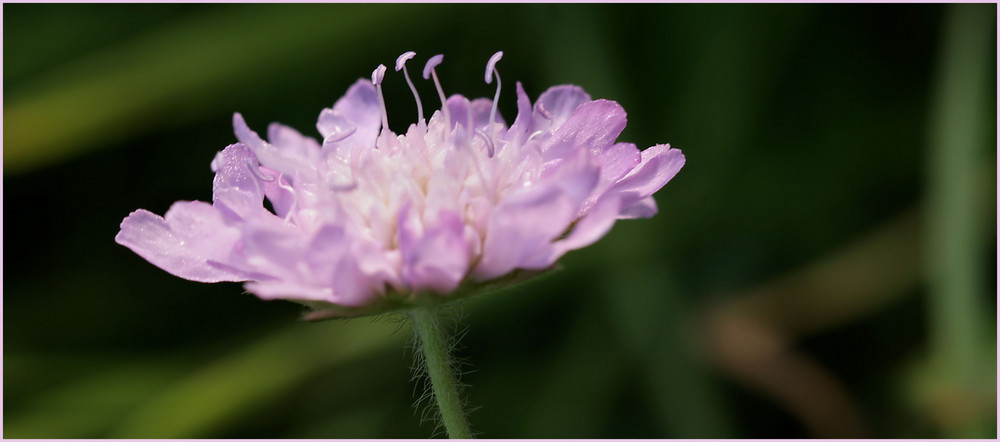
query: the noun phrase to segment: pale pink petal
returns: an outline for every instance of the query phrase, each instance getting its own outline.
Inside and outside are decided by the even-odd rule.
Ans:
[[[279,280],[302,282],[306,282],[306,268],[297,264],[302,258],[310,238],[291,226],[261,222],[249,222],[244,225],[242,234],[243,240],[243,252],[247,263],[254,268]]]
[[[379,104],[375,87],[369,80],[360,79],[351,86],[343,97],[336,102],[332,109],[323,111],[317,123],[317,127],[326,140],[332,139],[336,140],[332,148],[337,151],[342,158],[351,158],[350,152],[356,149],[367,149],[374,148],[381,129],[381,108]],[[327,149],[327,144],[325,140],[323,149]]]
[[[276,172],[262,166],[261,170],[267,170],[268,175],[274,177],[273,180],[264,182],[264,191],[265,195],[270,202],[275,214],[280,217],[284,218],[294,207],[296,196],[293,188],[290,186],[288,177],[281,176]]]
[[[641,153],[633,143],[618,143],[595,155],[595,159],[601,166],[600,181],[582,209],[583,214],[587,213],[596,202],[624,176],[641,163]]]
[[[517,104],[518,112],[514,122],[511,126],[509,131],[504,135],[503,139],[509,140],[515,145],[520,145],[526,142],[531,133],[533,123],[532,116],[532,108],[530,100],[523,88],[521,82],[516,82],[516,88]]]
[[[352,252],[352,245],[353,239],[339,226],[328,225],[323,227],[316,233],[303,253],[303,260],[311,271],[310,280],[320,287],[332,287],[331,297],[327,300],[337,304],[354,306],[363,304],[371,300],[375,292],[372,280],[361,271],[356,257]]]
[[[451,128],[453,129],[460,125],[463,128],[475,128],[475,118],[471,107],[471,103],[466,97],[456,94],[448,98],[446,103],[448,108],[451,122]]]
[[[643,151],[641,163],[607,192],[619,192],[622,196],[622,209],[628,209],[633,205],[645,199],[661,188],[676,175],[685,163],[685,157],[679,149],[671,149],[669,145],[655,145]]]
[[[217,155],[212,164],[213,169],[216,173],[213,183],[213,201],[215,206],[226,210],[239,218],[245,218],[252,213],[263,210],[262,202],[264,191],[262,183],[254,173],[253,168],[258,168],[257,158],[248,146],[242,144],[234,144],[229,146]],[[257,175],[262,175],[258,170]]]
[[[485,129],[488,125],[492,108],[492,100],[485,98],[478,98],[471,101],[470,105],[470,109],[473,115],[473,127],[477,129]],[[497,110],[494,121],[503,127],[507,127],[503,118]]]
[[[304,285],[296,282],[282,281],[265,281],[263,282],[251,282],[244,284],[244,288],[248,291],[265,300],[283,299],[292,300],[310,301],[333,302],[334,297],[332,288],[326,287],[316,287]]]
[[[494,210],[490,218],[481,260],[472,274],[478,280],[489,280],[503,275],[517,268],[530,268],[526,264],[536,262],[539,256],[548,256],[554,240],[567,228],[574,218],[577,208],[571,199],[559,187],[538,185],[523,188],[507,196]]]
[[[403,260],[403,279],[410,289],[417,292],[429,290],[439,293],[447,293],[455,289],[464,277],[469,265],[469,248],[465,241],[464,222],[455,212],[445,210],[439,211],[436,222],[428,226],[421,226],[415,211],[408,209],[400,212],[399,229],[399,245]]]
[[[315,175],[315,168],[308,159],[294,155],[290,155],[270,144],[263,141],[258,134],[250,129],[243,118],[239,113],[235,113],[233,119],[234,129],[238,140],[252,150],[260,164],[282,174],[293,175],[300,170],[309,171],[311,175]]]
[[[172,205],[164,218],[142,209],[135,211],[122,221],[120,231],[115,238],[116,242],[127,247],[151,263],[176,276],[199,282],[241,281],[249,279],[249,275],[241,272],[210,265],[208,261],[230,262],[233,251],[240,239],[239,229],[227,224],[221,212],[210,204],[198,201],[186,202],[181,201]]]
[[[328,143],[333,144],[345,139],[354,134],[357,128],[345,115],[339,114],[329,107],[322,110],[317,122],[317,129],[324,138],[324,146]]]
[[[623,208],[619,214],[618,219],[631,219],[650,218],[658,213],[658,207],[656,202],[652,196],[649,196],[637,202],[628,207]]]
[[[591,101],[591,97],[580,87],[573,85],[562,85],[551,87],[540,95],[534,106],[534,112],[535,130],[546,129],[553,130],[562,126],[577,108],[584,103]]]
[[[620,199],[615,195],[607,195],[596,203],[587,215],[577,221],[569,235],[565,238],[554,243],[553,254],[550,258],[549,264],[553,263],[566,252],[588,246],[600,239],[611,229],[618,217],[620,210]]]
[[[584,103],[576,108],[564,124],[558,127],[549,139],[547,139],[542,147],[543,155],[548,159],[565,157],[566,152],[577,149],[586,149],[596,154],[610,147],[626,125],[626,112],[617,102],[605,100],[597,100]]]
[[[575,207],[579,208],[591,195],[598,183],[601,173],[601,165],[592,159],[586,150],[579,149],[569,152],[567,157],[554,166],[548,168],[542,174],[540,185],[550,185],[559,189],[567,196]]]
[[[256,151],[264,147],[265,142],[256,132],[250,129],[241,114],[237,112],[233,116],[233,124],[235,134],[239,142],[246,145],[256,152]]]
[[[271,123],[268,127],[268,138],[271,144],[282,151],[287,155],[308,160],[314,160],[319,157],[320,151],[320,144],[313,138],[305,136],[293,128],[277,123]]]
[[[597,160],[601,165],[601,182],[615,183],[640,164],[642,160],[641,153],[634,143],[617,143],[609,148],[604,150],[596,155]]]

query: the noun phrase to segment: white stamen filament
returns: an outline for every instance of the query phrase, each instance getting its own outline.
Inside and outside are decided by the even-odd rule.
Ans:
[[[381,64],[372,72],[372,83],[376,86],[378,101],[381,107],[382,131],[389,131],[386,106],[382,91],[381,85],[386,71],[386,65]],[[376,149],[378,147],[376,143]]]
[[[491,108],[489,123],[490,134],[491,136],[495,135],[494,127],[496,123],[497,106],[501,89],[501,82],[499,74],[496,68],[496,64],[503,56],[503,51],[498,51],[489,59],[485,75],[485,80],[488,85],[492,82],[493,77],[495,77],[497,81],[497,87]],[[492,158],[492,148],[489,156]],[[498,126],[496,130],[500,130]]]
[[[474,154],[472,146],[472,140],[476,134],[483,136],[480,130],[472,130],[473,124],[473,118],[471,106],[466,107],[467,112],[466,133],[466,139],[467,153],[472,163],[481,186],[483,195],[489,198],[491,203],[494,202],[485,176],[479,163],[478,156]],[[489,145],[488,138],[482,137],[488,146]],[[488,152],[491,150],[488,147]]]
[[[422,106],[418,93],[409,75],[405,65],[405,62],[415,56],[415,52],[411,51],[407,51],[399,56],[396,61],[396,72],[402,70],[406,81],[414,96],[416,102],[418,114],[418,124],[424,122]]]
[[[439,54],[430,58],[425,65],[423,72],[423,78],[426,79],[432,78],[442,104],[442,111],[445,121],[445,127],[447,132],[451,131],[450,118],[445,95],[436,74],[435,67],[443,61],[443,54]]]
[[[481,139],[483,139],[487,147],[488,158],[493,158],[495,150],[493,142],[491,140],[489,135],[488,135],[480,129],[477,128],[475,131],[475,135],[479,135]]]

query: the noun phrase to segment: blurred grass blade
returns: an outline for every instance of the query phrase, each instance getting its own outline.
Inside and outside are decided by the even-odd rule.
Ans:
[[[79,371],[94,371],[66,385],[57,384],[44,392],[27,397],[24,403],[6,410],[3,437],[8,438],[87,438],[100,437],[124,415],[147,397],[168,384],[178,371],[175,361],[145,359],[138,362],[134,356],[128,359],[122,356],[93,355],[62,357],[54,357],[50,354],[32,354],[28,355],[5,355],[6,362],[5,367],[16,378],[23,379],[25,375],[17,373],[26,369],[38,372],[45,372],[45,365],[68,365]],[[95,357],[101,367],[95,367]]]
[[[87,56],[33,80],[25,89],[8,90],[4,105],[4,172],[28,171],[84,152],[97,146],[120,141],[166,121],[188,121],[212,108],[210,103],[222,95],[241,93],[238,86],[286,69],[286,61],[311,53],[343,54],[363,50],[356,44],[360,35],[379,35],[370,29],[388,27],[415,13],[407,8],[389,8],[366,5],[337,5],[336,9],[319,5],[266,5],[244,6],[225,5],[186,19],[173,22]],[[296,32],[271,32],[277,29],[292,29]]]
[[[981,297],[982,271],[977,263],[983,241],[978,224],[980,181],[977,174],[987,148],[984,138],[988,63],[995,48],[990,46],[995,26],[994,9],[985,9],[976,5],[953,5],[947,10],[936,94],[934,100],[928,160],[927,265],[929,276],[929,302],[932,363],[939,371],[940,394],[963,397],[961,410],[930,410],[937,416],[952,416],[939,422],[948,437],[995,437],[986,421],[986,411],[974,405],[981,400],[973,400],[995,374],[995,368],[987,369],[993,359],[982,353],[986,323]],[[930,401],[950,408],[956,403],[938,398]],[[995,389],[988,396],[995,397]]]
[[[389,347],[401,348],[409,333],[395,332],[400,324],[385,320],[375,321],[361,319],[357,320],[301,324],[261,341],[252,347],[227,356],[184,379],[149,399],[124,420],[109,436],[115,438],[182,438],[205,437],[238,420],[245,413],[259,408],[261,404],[274,399],[319,372]]]

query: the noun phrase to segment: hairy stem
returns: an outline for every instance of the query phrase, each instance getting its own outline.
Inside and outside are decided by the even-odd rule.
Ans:
[[[459,438],[466,439],[473,437],[465,414],[463,404],[459,396],[458,386],[449,352],[449,337],[441,325],[440,314],[440,309],[432,307],[411,310],[410,315],[413,322],[413,328],[418,340],[432,388],[434,398],[438,406],[443,424],[450,438]]]

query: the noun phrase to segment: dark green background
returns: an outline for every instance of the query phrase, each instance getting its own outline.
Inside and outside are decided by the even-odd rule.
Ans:
[[[259,133],[276,120],[312,134],[319,110],[332,104],[353,81],[407,50],[417,51],[414,73],[431,54],[446,54],[438,70],[446,93],[493,97],[493,88],[481,82],[485,62],[494,51],[503,49],[501,112],[512,121],[514,81],[521,81],[533,100],[549,86],[573,82],[597,97],[617,100],[630,114],[622,139],[643,146],[667,142],[684,151],[688,164],[656,197],[661,211],[654,219],[622,222],[601,242],[563,258],[564,269],[517,289],[462,304],[460,331],[473,428],[492,438],[958,437],[996,438],[996,264],[996,125],[996,5],[4,5],[3,9],[4,177],[4,438],[161,437],[229,438],[425,437],[436,433],[413,406],[421,389],[410,382],[409,328],[396,318],[303,323],[295,303],[259,301],[236,284],[200,284],[172,277],[112,241],[123,216],[140,207],[162,214],[174,200],[211,200],[212,156],[232,141],[231,114],[238,110]],[[415,117],[414,103],[400,76],[390,71],[385,86],[390,126],[399,131]],[[437,102],[430,82],[416,80],[427,107]]]

